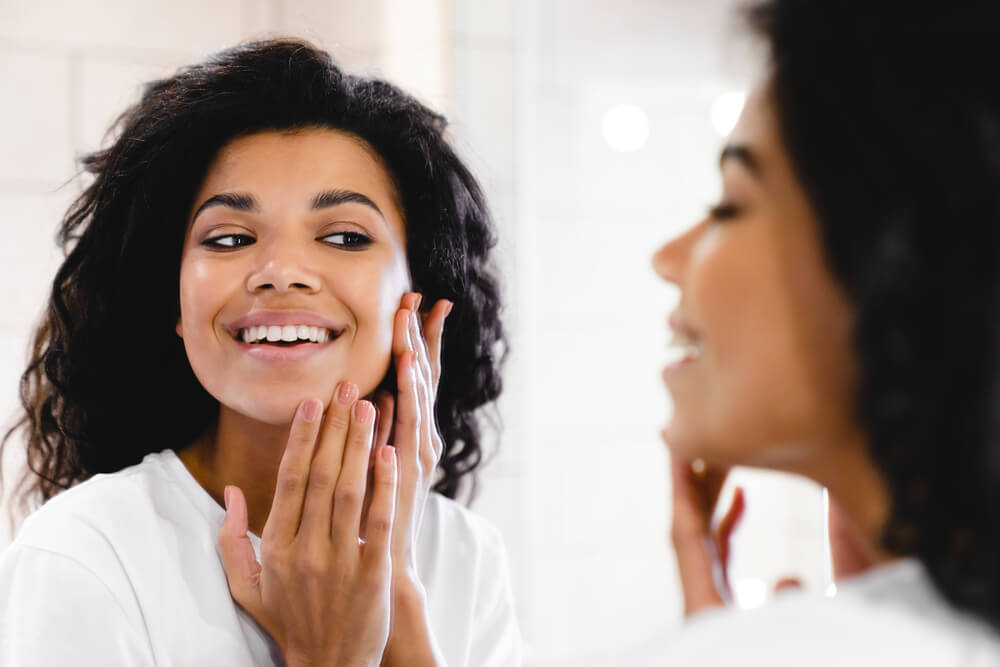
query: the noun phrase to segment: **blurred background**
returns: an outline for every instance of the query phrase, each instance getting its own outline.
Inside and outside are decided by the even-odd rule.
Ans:
[[[669,484],[666,453],[658,435],[671,410],[659,378],[668,336],[665,320],[678,295],[654,276],[648,259],[657,246],[698,219],[718,195],[717,154],[759,66],[759,56],[741,27],[734,0],[215,0],[0,0],[0,271],[5,297],[0,313],[0,415],[13,415],[28,342],[61,256],[53,241],[57,222],[79,190],[77,156],[101,146],[110,123],[139,93],[141,84],[246,38],[279,35],[303,36],[329,49],[346,69],[387,77],[451,117],[453,141],[483,182],[494,207],[501,235],[499,258],[506,284],[511,345],[497,454],[485,468],[473,508],[500,526],[509,549],[515,592],[530,665],[626,665],[656,656],[680,620],[680,589],[668,544]],[[738,470],[732,481],[745,487],[749,510],[735,540],[733,575],[735,603],[748,608],[764,603],[778,577],[798,575],[816,595],[829,591],[821,489],[785,476]],[[10,481],[20,463],[10,451],[4,475]],[[3,524],[0,549],[11,539]]]

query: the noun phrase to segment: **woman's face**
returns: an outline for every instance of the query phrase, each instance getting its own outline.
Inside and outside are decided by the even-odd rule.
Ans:
[[[371,147],[356,137],[327,128],[290,132],[263,132],[234,140],[219,152],[208,170],[190,213],[180,270],[180,318],[176,326],[193,369],[203,387],[223,405],[253,419],[273,424],[288,424],[299,401],[313,396],[326,402],[341,379],[357,383],[363,396],[374,390],[389,368],[393,316],[410,282],[406,253],[404,218],[392,180]]]
[[[722,200],[707,218],[659,249],[652,259],[658,274],[681,289],[680,305],[669,321],[682,359],[667,366],[662,375],[674,402],[674,414],[663,435],[673,451],[683,457],[723,465],[743,464],[801,471],[816,447],[833,443],[854,430],[851,407],[857,367],[851,353],[852,310],[827,267],[821,242],[819,224],[783,148],[767,85],[751,95],[721,157]]]

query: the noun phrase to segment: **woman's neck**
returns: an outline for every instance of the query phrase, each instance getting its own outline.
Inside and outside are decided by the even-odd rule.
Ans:
[[[179,452],[179,457],[192,475],[207,492],[222,506],[225,485],[239,486],[246,498],[248,508],[249,530],[257,535],[261,534],[272,504],[278,469],[285,447],[289,430],[288,425],[278,426],[259,422],[221,406],[217,422],[190,445]]]
[[[831,501],[831,543],[835,570],[847,574],[856,574],[868,567],[896,560],[899,556],[886,551],[882,546],[881,537],[891,511],[891,496],[884,478],[872,459],[864,435],[857,434],[838,438],[835,444],[820,449],[821,454],[813,458],[797,472],[813,479],[828,489]],[[843,561],[855,561],[856,566]]]

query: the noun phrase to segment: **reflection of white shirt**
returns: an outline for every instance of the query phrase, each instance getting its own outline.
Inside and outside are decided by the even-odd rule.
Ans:
[[[797,591],[783,593],[766,606],[750,612],[711,611],[695,616],[670,639],[669,647],[657,662],[664,665],[717,667],[765,665],[769,667],[855,667],[880,666],[931,667],[981,667],[1000,665],[1000,636],[982,621],[954,609],[939,595],[919,561],[905,560],[878,568],[840,583],[834,599]]]
[[[231,599],[215,540],[225,512],[190,474],[172,450],[148,455],[140,464],[110,475],[99,475],[55,497],[30,517],[0,561],[0,664],[28,667],[57,665],[148,666],[210,665],[216,667],[283,664],[273,640]],[[520,664],[520,648],[503,545],[498,532],[486,522],[439,494],[430,494],[418,541],[418,569],[426,591],[433,630],[449,666],[503,666]],[[256,550],[260,541],[251,536]]]

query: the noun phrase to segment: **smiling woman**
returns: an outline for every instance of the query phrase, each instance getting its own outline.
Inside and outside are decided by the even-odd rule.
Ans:
[[[443,138],[445,120],[387,82],[344,75],[323,52],[297,40],[245,44],[148,86],[140,102],[122,114],[115,143],[83,161],[95,178],[65,217],[60,238],[66,249],[21,387],[29,469],[20,490],[25,509],[42,500],[0,562],[0,663],[24,665],[58,664],[147,665],[398,664],[517,665],[519,648],[502,542],[496,530],[451,500],[472,476],[482,457],[478,411],[498,397],[504,343],[498,283],[489,260],[495,232],[479,186]]]

